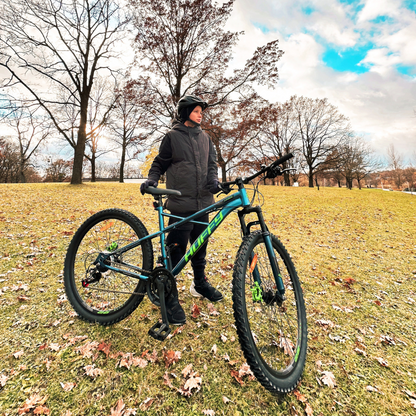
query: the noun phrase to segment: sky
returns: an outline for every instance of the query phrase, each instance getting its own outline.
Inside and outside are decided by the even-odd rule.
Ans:
[[[293,95],[315,98],[326,98],[350,119],[353,130],[369,142],[374,151],[382,158],[387,158],[387,149],[391,143],[407,162],[412,158],[416,161],[416,0],[236,0],[232,14],[226,26],[228,30],[245,32],[235,49],[234,65],[241,68],[257,47],[277,38],[284,54],[278,64],[280,80],[274,90],[259,87],[259,93],[272,102],[284,102]]]

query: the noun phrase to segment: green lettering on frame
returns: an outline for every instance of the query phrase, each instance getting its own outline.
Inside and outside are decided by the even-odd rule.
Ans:
[[[211,234],[217,227],[220,224],[224,217],[222,212],[219,212],[214,218],[208,226],[195,242],[192,245],[188,251],[185,255],[185,261],[187,262],[190,257],[191,256],[192,256],[197,249],[204,244],[207,239]]]

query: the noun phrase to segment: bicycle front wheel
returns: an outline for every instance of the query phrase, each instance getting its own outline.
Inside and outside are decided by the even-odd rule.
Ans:
[[[279,295],[263,237],[260,232],[256,232],[244,238],[237,255],[233,276],[233,306],[239,340],[246,359],[252,371],[261,384],[268,390],[275,393],[287,393],[295,389],[300,380],[306,360],[307,342],[307,327],[305,307],[300,283],[294,266],[287,251],[282,244],[275,236],[271,235],[272,244],[278,270],[281,276],[286,291],[284,301]]]
[[[82,224],[75,234],[69,246],[65,261],[64,274],[64,281],[67,297],[74,309],[82,319],[91,322],[97,322],[103,325],[109,325],[120,321],[128,316],[137,308],[146,292],[146,285],[144,281],[109,270],[100,270],[93,264],[102,251],[113,251],[148,235],[147,230],[139,219],[127,211],[118,209],[108,209],[96,213]],[[111,266],[120,268],[120,261],[147,270],[153,270],[153,252],[150,240],[145,240],[141,245],[118,256],[109,256]]]

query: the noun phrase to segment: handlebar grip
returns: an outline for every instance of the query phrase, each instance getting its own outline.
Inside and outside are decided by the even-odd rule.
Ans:
[[[288,153],[281,158],[277,160],[272,164],[274,165],[278,165],[282,164],[288,160],[294,157],[293,153]]]

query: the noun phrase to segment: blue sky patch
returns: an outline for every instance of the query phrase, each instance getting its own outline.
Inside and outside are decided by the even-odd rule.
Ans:
[[[404,75],[410,76],[414,77],[416,74],[416,69],[414,66],[398,65],[397,64],[396,68],[398,72]]]
[[[416,13],[416,1],[414,0],[406,0],[403,2],[403,6],[408,9]]]
[[[308,5],[309,6],[302,7],[302,12],[307,15],[311,15],[315,10],[314,8]]]
[[[267,26],[256,22],[252,22],[253,26],[259,29],[264,33],[266,34],[270,32],[270,30]]]
[[[379,24],[382,23],[393,23],[394,21],[394,19],[388,16],[384,15],[379,15],[379,16],[372,20],[370,21],[373,23]]]
[[[372,47],[371,43],[364,46],[359,48],[351,48],[341,51],[332,48],[328,48],[323,55],[322,59],[326,66],[341,72],[347,71],[352,72],[359,74],[367,72],[369,70],[368,66],[360,65],[359,64],[365,57],[368,51]]]

